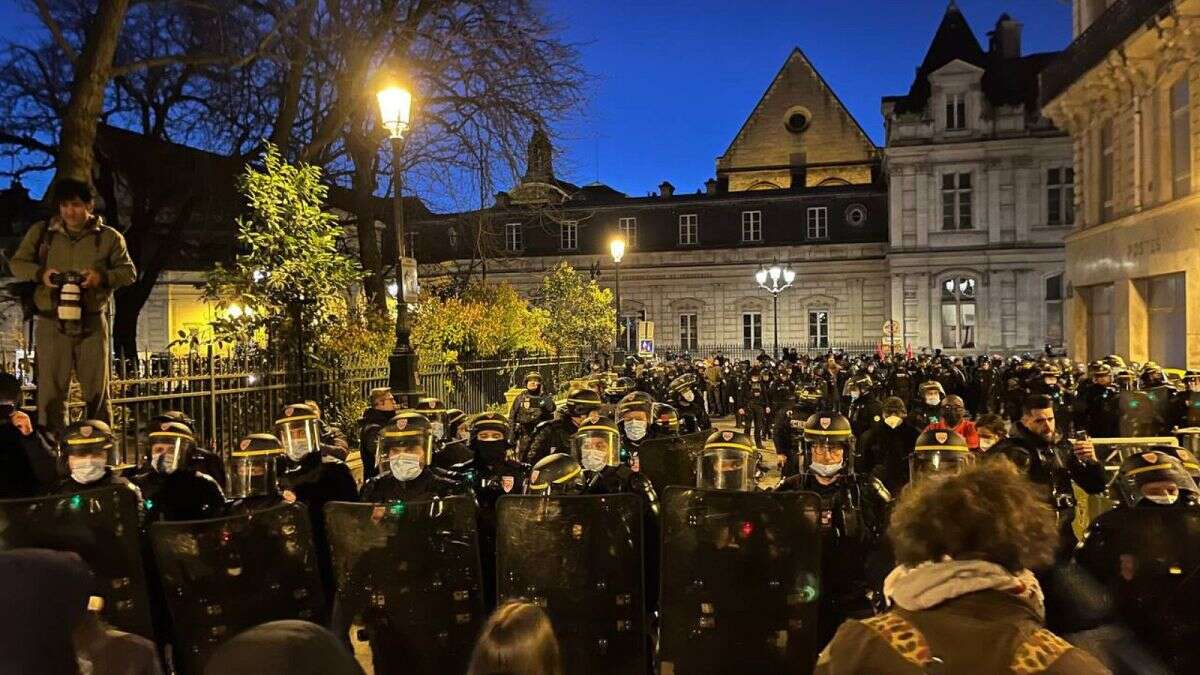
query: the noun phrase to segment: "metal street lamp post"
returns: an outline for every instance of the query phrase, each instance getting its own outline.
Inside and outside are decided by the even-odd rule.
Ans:
[[[403,260],[405,252],[405,238],[404,215],[401,186],[402,178],[400,163],[405,133],[409,127],[412,97],[410,92],[402,86],[390,85],[377,92],[377,98],[380,109],[382,125],[388,130],[392,149],[394,234],[396,248],[395,281],[397,309],[396,342],[389,358],[389,387],[401,407],[413,407],[419,394],[416,384],[416,355],[410,343],[410,329],[403,274]]]
[[[621,351],[621,305],[620,282],[620,264],[625,252],[625,240],[618,238],[610,241],[610,252],[614,261],[615,267],[615,308],[617,329],[612,368],[616,369],[617,365],[616,361]]]
[[[779,359],[778,346],[778,297],[786,289],[791,286],[795,279],[795,272],[785,266],[773,265],[767,269],[760,269],[755,275],[755,279],[759,286],[770,293],[773,299],[773,326],[774,336],[773,353],[775,360]]]

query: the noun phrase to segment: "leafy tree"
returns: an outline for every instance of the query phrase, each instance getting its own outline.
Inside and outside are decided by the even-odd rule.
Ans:
[[[608,289],[600,287],[594,279],[586,279],[564,260],[544,277],[535,304],[546,312],[549,318],[544,334],[546,342],[558,354],[574,351],[582,352],[599,350],[614,342],[617,328],[614,307],[613,293]]]
[[[461,361],[479,359],[509,359],[529,353],[545,352],[548,346],[543,337],[550,318],[545,311],[533,306],[509,284],[473,283],[457,295],[426,294],[416,306],[411,338],[421,364],[453,365]]]
[[[219,265],[208,274],[205,298],[216,303],[219,317],[213,323],[214,335],[221,341],[242,341],[265,333],[271,352],[295,355],[301,336],[306,343],[306,357],[316,356],[322,343],[351,329],[346,320],[353,315],[351,288],[361,277],[355,261],[338,250],[338,241],[342,232],[335,215],[322,210],[327,188],[320,182],[321,170],[311,165],[286,163],[273,145],[267,145],[261,171],[248,166],[240,184],[248,205],[248,214],[237,219],[239,245],[242,252],[231,266]],[[235,305],[239,308],[234,317],[225,311]]]

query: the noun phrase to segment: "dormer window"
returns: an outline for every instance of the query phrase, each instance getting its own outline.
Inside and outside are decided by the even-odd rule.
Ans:
[[[945,112],[946,130],[951,131],[966,129],[966,105],[965,94],[962,93],[946,94]]]

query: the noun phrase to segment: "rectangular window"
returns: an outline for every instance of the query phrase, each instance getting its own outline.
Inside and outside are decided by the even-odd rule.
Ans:
[[[828,237],[828,211],[827,207],[811,207],[807,209],[807,239],[824,239]]]
[[[762,314],[757,312],[747,312],[742,314],[743,326],[743,348],[748,349],[762,349]]]
[[[518,252],[522,250],[523,246],[523,242],[522,227],[521,223],[509,223],[505,225],[505,250],[511,252]]]
[[[638,320],[645,320],[645,311],[643,310],[635,314],[631,314],[623,315],[620,326],[621,334],[619,341],[622,346],[624,351],[628,353],[636,353],[638,349],[638,339],[637,326]]]
[[[560,225],[560,250],[571,251],[577,250],[578,243],[577,239],[578,229],[578,225],[577,221],[563,221]]]
[[[1187,311],[1185,273],[1180,272],[1139,280],[1137,284],[1143,295],[1146,304],[1147,324],[1146,342],[1149,359],[1167,367],[1183,367],[1187,359],[1187,336],[1186,315]]]
[[[405,233],[406,242],[405,247],[405,257],[416,259],[416,254],[417,232],[413,231],[409,231]]]
[[[698,343],[698,314],[694,313],[681,313],[679,316],[679,341],[681,350],[690,351],[696,351]]]
[[[972,219],[972,175],[968,173],[950,173],[942,175],[943,231],[969,230],[973,228]]]
[[[1100,139],[1100,164],[1098,174],[1099,185],[1097,186],[1101,207],[1101,221],[1106,222],[1112,219],[1114,211],[1114,192],[1115,188],[1114,163],[1114,122],[1110,120],[1101,126],[1099,135]]]
[[[946,117],[946,130],[961,130],[966,128],[966,122],[965,95],[961,93],[956,94],[947,94],[945,107]]]
[[[742,211],[742,242],[762,242],[762,216],[761,211]]]
[[[685,214],[679,216],[679,234],[678,243],[681,245],[698,245],[698,218],[696,214]]]
[[[810,310],[808,313],[808,348],[815,348],[824,349],[829,347],[829,312],[826,310]]]
[[[1061,346],[1064,342],[1063,289],[1063,274],[1046,277],[1045,287],[1046,343],[1055,346]]]
[[[1191,193],[1191,164],[1190,99],[1190,87],[1186,74],[1170,89],[1172,174],[1173,186],[1172,195],[1176,200]]]
[[[1114,287],[1111,283],[1078,289],[1082,292],[1088,315],[1088,359],[1099,359],[1115,352],[1115,332],[1113,328],[1113,317],[1112,313],[1114,296]]]
[[[636,248],[638,232],[636,217],[625,217],[619,219],[619,229],[628,249]]]
[[[1047,224],[1058,226],[1069,226],[1074,224],[1074,169],[1069,167],[1047,169]]]

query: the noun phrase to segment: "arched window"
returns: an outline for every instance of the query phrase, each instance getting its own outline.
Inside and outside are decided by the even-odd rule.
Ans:
[[[971,348],[975,347],[976,301],[977,280],[970,277],[955,277],[946,279],[942,282],[941,303],[942,329],[942,347],[951,349]]]

